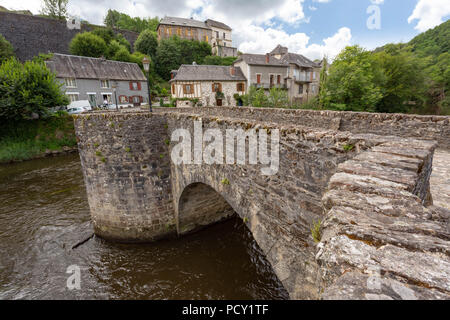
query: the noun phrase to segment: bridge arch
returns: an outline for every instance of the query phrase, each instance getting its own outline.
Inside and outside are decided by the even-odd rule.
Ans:
[[[235,208],[229,203],[225,197],[208,184],[201,182],[194,182],[185,187],[178,198],[176,218],[178,234],[181,235],[197,231],[217,222],[224,220],[231,217],[237,213]]]

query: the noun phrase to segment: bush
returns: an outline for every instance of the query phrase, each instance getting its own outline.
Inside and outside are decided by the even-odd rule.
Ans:
[[[71,54],[75,55],[93,57],[97,57],[106,56],[107,50],[107,46],[105,41],[101,37],[90,32],[83,32],[85,33],[80,33],[75,36],[71,41],[69,47]]]
[[[58,106],[64,106],[69,104],[69,100],[61,91],[61,84],[56,80],[56,76],[48,69],[42,61],[28,61],[22,64],[14,58],[10,58],[0,66],[0,119],[13,120],[31,119],[37,117],[44,117],[49,115],[49,109]]]
[[[156,32],[146,29],[139,36],[134,45],[135,46],[135,50],[148,55],[153,58],[156,56],[156,52],[158,44],[157,36]]]
[[[10,58],[14,56],[14,51],[12,46],[0,33],[0,64]]]

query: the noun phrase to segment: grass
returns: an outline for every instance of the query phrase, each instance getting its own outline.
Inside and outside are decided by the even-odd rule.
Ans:
[[[12,122],[4,124],[0,127],[0,163],[21,160],[28,160],[43,154],[48,150],[53,151],[60,151],[64,146],[71,147],[76,146],[76,140],[72,116],[64,116],[58,117],[54,116],[47,119]]]
[[[316,243],[319,243],[321,240],[321,225],[322,221],[320,219],[315,222],[314,222],[312,227],[311,229],[311,233],[313,238]]]

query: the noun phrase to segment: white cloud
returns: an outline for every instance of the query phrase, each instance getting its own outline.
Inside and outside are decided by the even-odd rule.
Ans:
[[[233,44],[243,52],[264,53],[272,49],[279,43],[289,48],[291,52],[300,52],[313,59],[320,58],[325,54],[333,56],[346,45],[350,44],[351,36],[350,28],[342,28],[333,36],[324,40],[322,44],[309,44],[310,38],[304,33],[289,34],[281,28],[283,24],[294,27],[301,23],[308,23],[310,18],[305,16],[303,5],[305,0],[230,0],[224,1],[206,0],[97,0],[70,0],[68,10],[71,15],[75,15],[95,24],[101,24],[109,8],[134,16],[144,17],[165,16],[193,17],[201,20],[209,18],[221,21],[233,27]],[[41,0],[0,0],[2,5],[11,9],[29,9],[34,13],[38,13],[41,7]],[[315,0],[315,2],[328,2],[332,0]]]
[[[300,53],[311,59],[321,59],[326,56],[332,59],[344,48],[351,44],[352,35],[350,29],[346,27],[341,28],[332,36],[323,40],[323,44],[309,44],[310,38],[304,33],[287,34],[285,31],[270,28],[265,30],[261,27],[255,26],[251,26],[242,37],[245,39],[240,45],[238,50],[248,53],[265,53],[271,51],[278,44],[288,47],[290,52]]]
[[[415,28],[421,32],[423,32],[438,25],[442,23],[444,18],[450,15],[450,0],[419,0],[412,14],[408,19],[408,24],[415,20],[419,20]]]

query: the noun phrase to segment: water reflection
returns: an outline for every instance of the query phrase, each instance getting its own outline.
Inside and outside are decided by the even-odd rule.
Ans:
[[[244,224],[237,218],[180,239],[142,245],[126,245],[107,242],[96,237],[72,251],[72,246],[88,235],[91,231],[88,205],[78,155],[71,155],[0,166],[0,299],[223,299],[287,299],[287,295]],[[81,291],[70,291],[65,287],[68,276],[66,272],[67,267],[74,264],[81,267]]]

